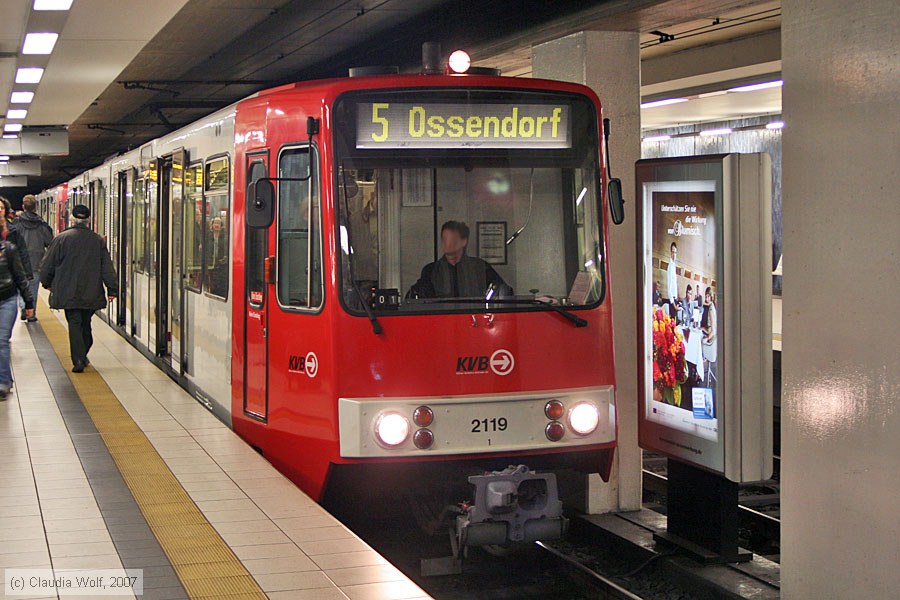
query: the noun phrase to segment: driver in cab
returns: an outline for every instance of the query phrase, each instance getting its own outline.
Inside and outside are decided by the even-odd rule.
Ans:
[[[442,249],[444,254],[438,261],[426,265],[422,270],[420,278],[411,288],[406,297],[419,298],[483,298],[490,288],[509,292],[509,288],[493,267],[480,258],[467,256],[466,249],[469,239],[469,228],[465,223],[457,221],[447,221],[441,228]]]

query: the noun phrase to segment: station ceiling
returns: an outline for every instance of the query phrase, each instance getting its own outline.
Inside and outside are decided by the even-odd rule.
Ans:
[[[644,55],[652,58],[713,42],[718,37],[753,35],[779,27],[778,3],[743,0],[590,0],[497,2],[493,0],[161,0],[148,3],[101,0],[74,0],[69,11],[47,13],[33,9],[34,0],[4,0],[0,13],[0,119],[8,113],[10,94],[17,67],[40,66],[46,70],[40,83],[25,87],[36,93],[30,106],[22,122],[27,129],[67,126],[70,155],[41,157],[42,175],[28,177],[28,192],[50,187],[106,159],[259,90],[291,81],[346,75],[348,67],[381,64],[399,65],[404,71],[417,69],[423,41],[439,41],[446,50],[463,47],[477,59],[494,60],[508,75],[523,75],[524,56],[530,64],[530,46],[585,29],[639,31]],[[54,31],[60,35],[50,56],[23,55],[21,50],[25,32]],[[676,34],[675,40],[659,44],[659,32]]]

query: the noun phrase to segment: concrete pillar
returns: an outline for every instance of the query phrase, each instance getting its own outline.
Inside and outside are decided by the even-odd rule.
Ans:
[[[782,597],[793,599],[896,598],[900,587],[900,325],[900,93],[900,4],[895,0],[784,0],[782,33],[784,93],[783,214],[784,229],[783,352],[781,543]]]
[[[635,293],[636,287],[636,228],[634,222],[634,164],[640,157],[640,73],[639,38],[638,33],[624,32],[585,31],[533,47],[533,77],[568,81],[588,85],[599,95],[605,116],[611,119],[612,132],[610,142],[613,175],[622,179],[627,213],[626,222],[619,226],[610,225],[609,254],[611,281],[608,288],[611,293],[614,317],[619,443],[614,472],[609,483],[605,484],[596,476],[590,477],[586,507],[591,513],[639,509],[641,504],[641,454],[637,441],[637,366]]]

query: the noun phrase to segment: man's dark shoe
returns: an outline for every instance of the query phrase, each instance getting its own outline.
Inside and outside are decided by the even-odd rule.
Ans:
[[[78,373],[80,373],[84,371],[86,367],[86,364],[82,362],[75,362],[71,372]]]
[[[20,315],[20,320],[25,321],[27,318],[26,314],[23,310]]]

